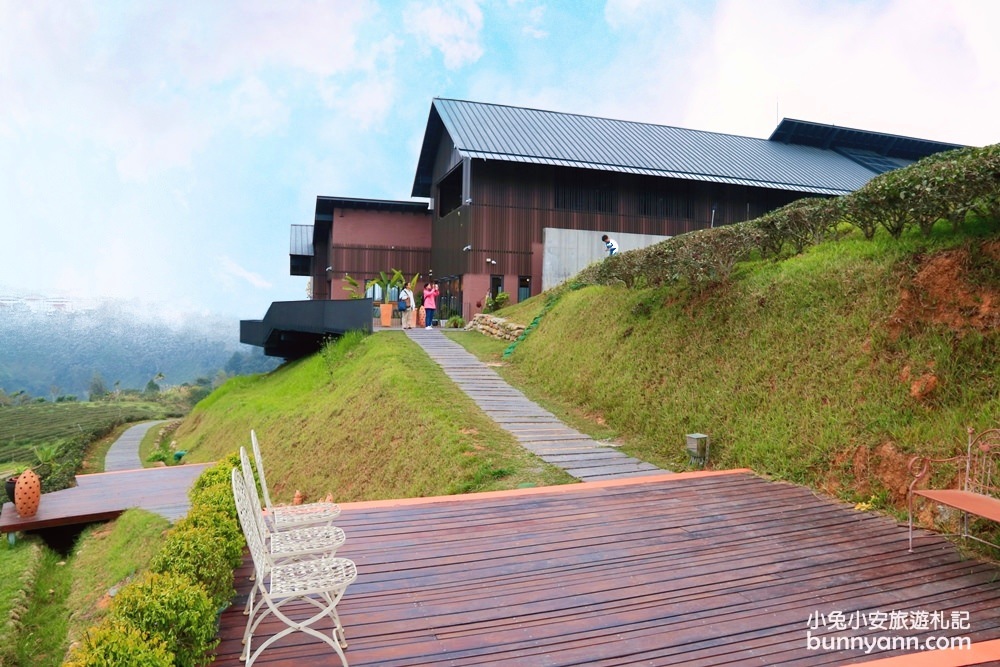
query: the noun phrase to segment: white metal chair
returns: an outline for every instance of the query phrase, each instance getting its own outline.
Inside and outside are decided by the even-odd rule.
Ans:
[[[340,658],[343,667],[349,667],[344,651],[347,646],[346,636],[336,608],[347,588],[357,577],[356,565],[350,560],[333,556],[319,556],[282,564],[275,563],[264,544],[264,537],[254,516],[255,509],[250,499],[251,495],[242,473],[233,467],[231,476],[234,496],[241,526],[252,557],[255,573],[255,590],[259,598],[252,607],[243,638],[244,647],[241,658],[250,667],[265,649],[279,639],[298,630],[330,645]],[[263,620],[272,615],[287,626],[266,640],[253,651],[252,646],[253,634]],[[311,617],[301,621],[292,620],[281,608],[291,602],[305,602],[317,610]],[[332,619],[333,627],[328,636],[311,626],[325,618]]]
[[[333,556],[339,547],[345,543],[346,536],[343,530],[335,526],[322,525],[301,527],[279,532],[272,531],[265,521],[255,480],[245,448],[241,446],[240,453],[242,474],[250,506],[260,533],[271,557],[277,564],[302,558],[323,555]],[[252,590],[243,613],[248,615],[254,600],[254,594]]]
[[[320,502],[286,506],[274,506],[271,500],[264,470],[259,444],[254,430],[251,430],[251,438],[255,460],[256,469],[266,510],[271,519],[274,531],[283,531],[304,526],[324,523],[330,525],[340,513],[340,508],[336,503]]]

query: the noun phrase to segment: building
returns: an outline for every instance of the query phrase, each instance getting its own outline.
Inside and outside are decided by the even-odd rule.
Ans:
[[[468,319],[481,309],[486,293],[509,292],[513,304],[554,284],[545,277],[569,275],[604,256],[601,234],[614,235],[625,250],[689,231],[752,219],[802,197],[843,195],[852,192],[878,174],[907,165],[924,157],[959,145],[788,119],[782,120],[768,139],[763,139],[549,111],[448,99],[432,100],[411,195],[429,202],[366,200],[318,196],[314,226],[293,226],[291,258],[292,275],[310,275],[314,300],[342,298],[344,273],[362,282],[393,268],[440,282],[443,294],[440,315],[459,314]],[[573,249],[560,256],[554,247]]]

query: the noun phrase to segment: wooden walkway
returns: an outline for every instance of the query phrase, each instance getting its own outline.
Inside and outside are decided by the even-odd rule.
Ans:
[[[596,441],[586,435],[568,427],[552,414],[539,406],[503,380],[496,372],[438,330],[413,329],[404,332],[424,350],[464,392],[472,398],[481,409],[502,427],[513,434],[521,445],[547,462],[562,468],[569,474],[584,482],[667,473],[654,465],[626,455],[607,443]]]
[[[948,541],[921,531],[913,553],[907,553],[907,531],[890,520],[821,498],[803,487],[765,481],[744,470],[675,474],[546,488],[421,499],[345,504],[339,522],[349,539],[338,554],[355,560],[360,574],[338,607],[351,645],[346,653],[352,667],[536,666],[715,665],[841,665],[911,653],[913,649],[863,651],[809,649],[808,637],[857,636],[875,640],[897,636],[969,636],[993,661],[1000,658],[995,640],[1000,638],[1000,567],[963,559]],[[818,622],[820,616],[859,613],[969,613],[969,630],[929,631],[861,629],[841,633]],[[298,632],[265,650],[257,665],[338,665],[330,648]],[[237,667],[244,617],[240,612],[248,587],[248,564],[236,577],[240,596],[222,618],[216,666]]]
[[[88,523],[115,518],[129,508],[140,507],[157,513],[173,521],[185,516],[190,504],[186,493],[200,474],[213,464],[192,464],[83,475],[76,476],[77,487],[43,494],[37,515],[26,520],[18,515],[12,502],[5,503],[0,514],[0,532],[26,531]]]

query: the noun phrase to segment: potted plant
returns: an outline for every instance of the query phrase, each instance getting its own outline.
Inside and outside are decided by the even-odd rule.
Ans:
[[[345,272],[344,277],[344,281],[348,284],[342,287],[343,290],[349,292],[349,299],[362,299],[364,296],[364,291],[358,281]]]
[[[10,502],[15,502],[15,489],[18,478],[28,468],[25,466],[17,467],[12,474],[8,476],[5,482],[5,490]]]
[[[401,271],[393,268],[391,276],[385,272],[380,272],[379,277],[371,280],[366,285],[366,290],[377,286],[381,292],[380,319],[382,327],[390,327],[391,323],[392,313],[395,306],[389,298],[390,292],[393,288],[399,288],[405,283],[405,279]]]

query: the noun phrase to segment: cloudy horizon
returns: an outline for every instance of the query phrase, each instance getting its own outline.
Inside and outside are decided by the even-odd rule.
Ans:
[[[272,301],[306,298],[306,278],[289,276],[288,241],[291,224],[311,224],[317,195],[408,200],[431,100],[436,96],[536,108],[766,138],[782,117],[962,144],[983,145],[1000,141],[1000,44],[990,33],[1000,22],[1000,4],[955,0],[814,1],[780,0],[545,2],[531,0],[327,1],[204,3],[149,0],[139,3],[0,0],[0,151],[3,242],[0,246],[0,297],[4,292],[129,299],[242,318],[260,318]]]

